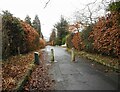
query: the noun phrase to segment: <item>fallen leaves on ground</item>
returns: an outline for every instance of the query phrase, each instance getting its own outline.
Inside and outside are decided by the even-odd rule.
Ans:
[[[12,91],[17,85],[17,84],[22,78],[26,73],[29,68],[30,64],[33,62],[34,56],[34,52],[30,52],[30,53],[23,55],[17,56],[13,56],[4,61],[2,61],[2,89],[3,91],[7,90],[8,91]],[[40,55],[40,61],[41,61],[40,65],[36,65],[36,67],[35,67],[24,88],[25,91],[46,90],[52,90],[53,84],[54,84],[54,80],[51,79],[48,72],[48,67],[45,63],[44,61],[46,56],[41,52],[41,50],[36,51],[40,53],[39,57]]]
[[[14,89],[17,85],[17,84],[25,74],[27,71],[31,63],[33,62],[34,56],[33,52],[30,52],[30,53],[22,55],[14,56],[11,57],[4,61],[2,61],[2,90],[7,90],[9,91]]]
[[[46,67],[45,69],[45,66],[40,65],[38,66],[37,66],[35,70],[32,72],[31,76],[26,84],[24,88],[25,91],[34,91],[38,92],[42,90],[52,90],[53,88],[52,89],[54,82],[55,81],[50,79],[52,78],[50,78],[48,72]]]
[[[42,61],[39,66],[38,64],[35,69],[32,73],[30,77],[29,78],[29,79],[24,87],[24,91],[29,91],[27,92],[31,91],[32,92],[32,91],[37,92],[45,90],[49,90],[49,91],[54,89],[53,86],[54,88],[54,83],[55,81],[51,79],[48,72],[48,67],[49,69],[48,65],[45,64],[45,59],[43,54],[41,54],[41,61]]]

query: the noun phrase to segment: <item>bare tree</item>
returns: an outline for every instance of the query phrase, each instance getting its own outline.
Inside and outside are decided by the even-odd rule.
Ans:
[[[106,6],[107,8],[109,4],[115,0],[101,0],[103,1],[94,0],[96,1],[86,4],[84,8],[75,12],[74,15],[74,16],[76,20],[75,21],[79,22],[77,21],[84,23],[86,25],[92,24],[95,23],[100,15],[101,13],[101,17],[102,16],[106,14]]]

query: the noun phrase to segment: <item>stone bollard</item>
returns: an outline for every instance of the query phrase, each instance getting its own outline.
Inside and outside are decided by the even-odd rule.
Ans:
[[[34,63],[38,65],[40,64],[39,55],[39,53],[38,52],[34,52]]]
[[[54,62],[54,51],[55,50],[51,49],[51,62]]]
[[[75,61],[75,57],[74,48],[72,48],[71,53],[71,61]]]

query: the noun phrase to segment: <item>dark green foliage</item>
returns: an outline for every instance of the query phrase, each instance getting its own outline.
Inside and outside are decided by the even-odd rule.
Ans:
[[[93,46],[92,42],[89,41],[85,43],[84,41],[85,46],[84,50],[88,52],[93,52]]]
[[[72,42],[73,36],[73,34],[71,33],[67,35],[66,38],[66,44],[68,48],[72,48],[73,46]]]
[[[38,15],[36,15],[34,20],[33,21],[32,26],[36,29],[39,34],[42,39],[43,37],[43,35],[41,31],[41,25]]]
[[[66,38],[65,36],[62,40],[62,44],[65,44],[66,40]]]
[[[25,22],[31,25],[32,25],[31,20],[31,19],[28,14],[25,19]]]
[[[56,38],[55,43],[55,44],[60,46],[61,45],[63,44],[60,42],[62,42],[61,38]]]
[[[56,41],[56,34],[55,29],[53,29],[51,34],[50,37],[49,42],[53,43],[51,44],[53,45],[57,44],[55,43]]]
[[[2,24],[2,58],[4,59],[8,57],[13,55],[20,54],[28,52],[32,50],[35,50],[39,48],[40,43],[39,39],[39,35],[34,28],[33,29],[30,25],[15,17],[13,17],[13,15],[7,11],[3,11]]]
[[[84,50],[90,52],[94,51],[93,50],[93,44],[92,46],[93,40],[89,38],[90,33],[92,30],[93,25],[91,25],[87,26],[83,31],[82,29],[81,35],[82,41],[83,41],[85,46]]]
[[[3,38],[3,47],[2,45],[3,49],[2,51],[3,55],[3,59],[4,58],[10,55],[14,55],[18,53],[18,49],[19,47],[21,52],[21,49],[25,50],[23,49],[25,48],[21,48],[25,46],[24,39],[24,32],[20,23],[20,20],[15,17],[13,17],[13,15],[7,11],[3,11],[3,15],[2,22],[3,26],[2,24],[2,30],[3,34],[2,32],[3,36],[2,34]],[[19,38],[19,42],[18,40]]]
[[[50,36],[50,40],[48,41],[55,41],[56,37],[56,34],[54,28]]]
[[[111,2],[113,3],[109,4],[108,9],[108,11],[116,11],[120,12],[120,1],[118,2]]]
[[[65,38],[68,33],[68,24],[67,20],[65,20],[62,16],[60,22],[57,23],[57,25],[56,23],[54,27],[57,29],[57,37],[56,44],[58,45],[62,45],[62,39]]]

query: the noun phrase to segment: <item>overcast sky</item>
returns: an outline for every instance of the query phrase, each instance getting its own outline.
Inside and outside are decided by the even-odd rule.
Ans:
[[[0,0],[0,11],[5,10],[11,11],[9,12],[11,13],[16,17],[18,17],[23,20],[25,19],[26,15],[29,15],[32,19],[33,20],[36,14],[38,15],[41,22],[42,30],[42,32],[45,37],[49,37],[50,34],[54,24],[60,20],[60,16],[62,15],[66,17],[67,18],[73,17],[72,16],[74,11],[76,11],[76,10],[84,8],[84,6],[88,3],[93,2],[96,0],[50,0],[50,1],[46,8],[44,10],[44,7],[46,3],[49,0]],[[101,1],[102,0],[98,0],[96,1]]]

